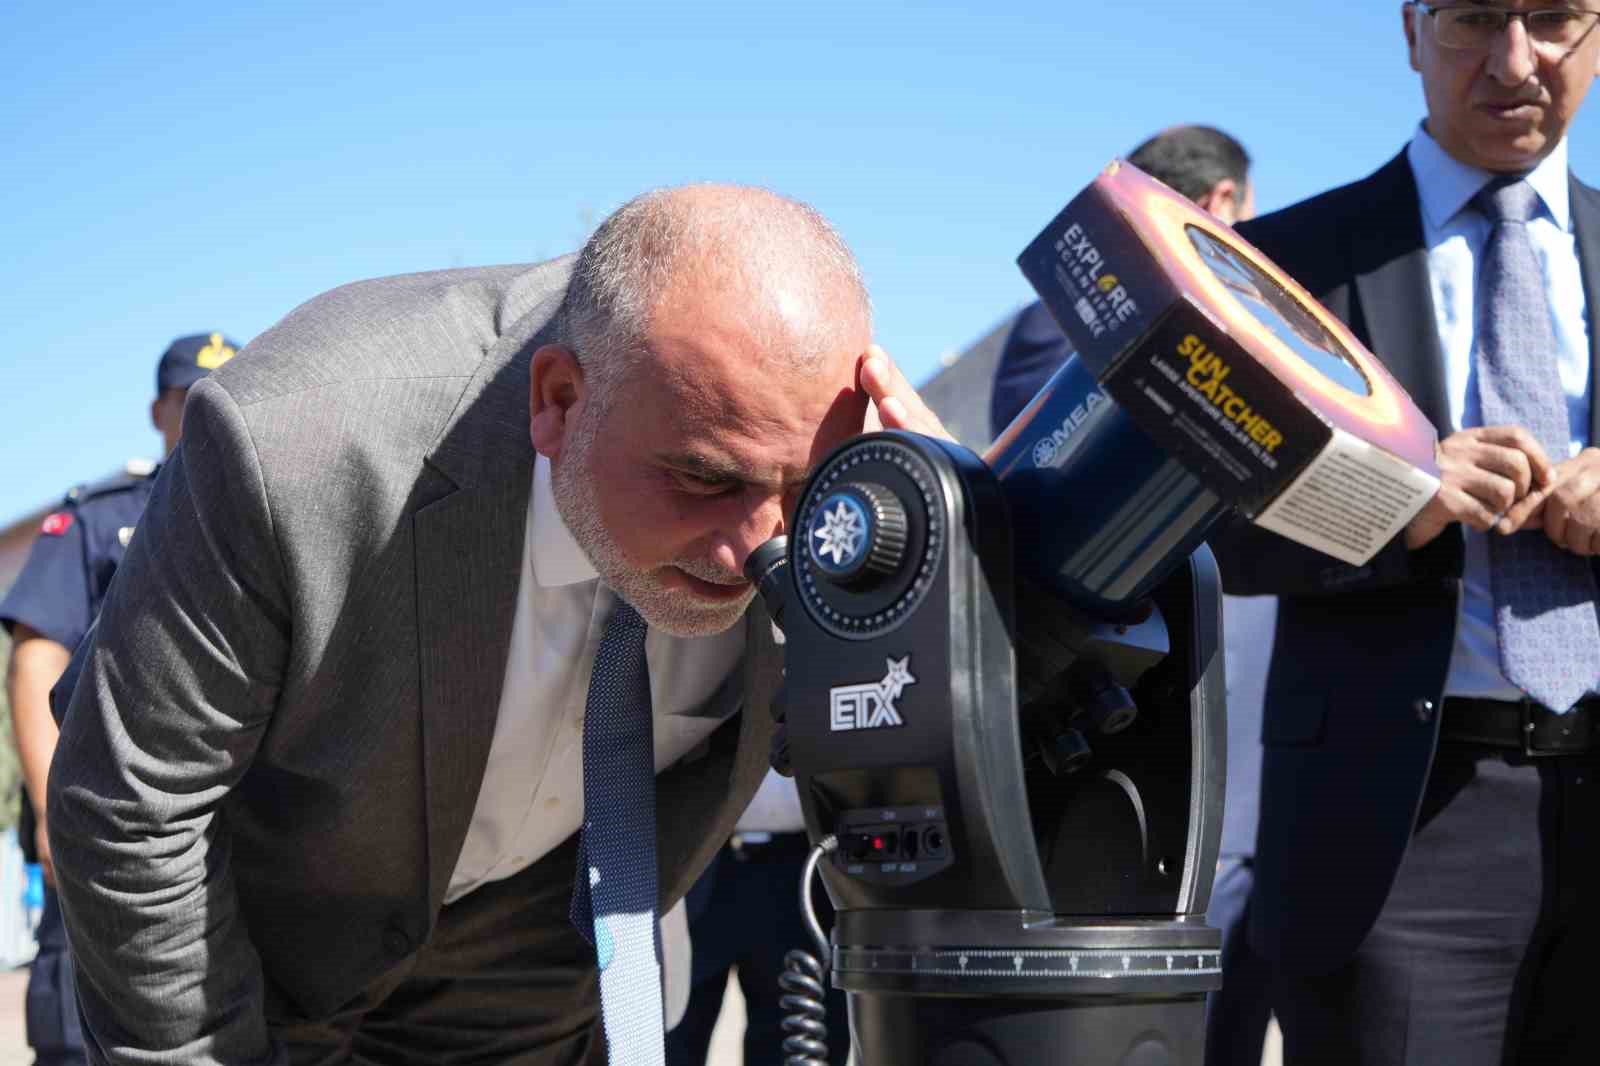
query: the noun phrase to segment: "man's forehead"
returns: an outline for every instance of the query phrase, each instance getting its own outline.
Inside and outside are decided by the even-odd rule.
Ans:
[[[777,487],[800,481],[830,448],[859,431],[866,406],[865,394],[856,389],[852,359],[829,359],[827,369],[800,370],[758,366],[729,366],[721,359],[698,360],[692,352],[655,363],[653,371],[635,377],[624,401],[649,410],[654,428],[651,450],[660,462],[696,476]]]
[[[855,388],[855,365],[871,338],[865,326],[842,318],[801,334],[773,322],[713,314],[656,317],[645,339],[643,364],[654,384],[690,407],[709,406],[711,415],[743,423],[795,417],[796,409],[827,407],[841,388]]]
[[[792,374],[763,378],[760,384],[740,389],[709,389],[688,379],[678,379],[687,388],[670,390],[659,397],[669,426],[656,450],[658,456],[687,472],[764,483],[786,482],[802,478],[826,451],[858,430],[866,407],[865,397],[848,378],[830,382],[816,376]]]

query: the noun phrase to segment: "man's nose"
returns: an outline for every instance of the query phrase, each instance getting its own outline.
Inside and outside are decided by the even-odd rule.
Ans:
[[[1534,43],[1528,32],[1524,18],[1510,17],[1501,33],[1496,36],[1490,48],[1487,64],[1487,71],[1495,80],[1508,87],[1520,86],[1533,74],[1537,60]]]
[[[738,521],[720,536],[712,552],[712,562],[732,573],[742,573],[744,564],[750,553],[768,540],[783,533],[786,527],[783,496],[774,494],[763,496],[753,501]]]

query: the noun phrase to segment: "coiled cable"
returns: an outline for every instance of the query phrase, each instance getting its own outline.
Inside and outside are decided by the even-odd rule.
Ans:
[[[828,1066],[828,1053],[825,998],[826,990],[826,973],[820,960],[829,958],[829,943],[817,917],[810,891],[811,881],[823,856],[837,850],[837,836],[829,835],[812,849],[802,873],[799,893],[802,916],[818,951],[816,956],[799,949],[792,949],[785,954],[785,969],[778,979],[781,991],[780,1008],[787,1012],[782,1020],[784,1061],[785,1066]]]

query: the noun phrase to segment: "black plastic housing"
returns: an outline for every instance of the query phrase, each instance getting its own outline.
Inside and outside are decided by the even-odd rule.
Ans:
[[[825,461],[799,501],[786,582],[770,575],[767,595],[784,595],[786,679],[778,702],[810,835],[849,841],[822,870],[839,916],[833,934],[832,980],[849,992],[858,1058],[871,1064],[1038,1061],[1200,1063],[1204,994],[1220,984],[1219,937],[1204,921],[1220,838],[1225,726],[1220,651],[1220,592],[1215,564],[1204,547],[1179,561],[1147,600],[1111,619],[1090,617],[1052,592],[1016,584],[1008,503],[1001,484],[980,458],[963,447],[895,431],[852,440]],[[912,545],[902,569],[866,593],[835,589],[817,563],[837,562],[838,521],[856,521],[836,504],[853,479],[870,477],[903,496]],[[1138,716],[1118,733],[1097,733],[1071,700],[1070,667],[1084,659],[1133,696]],[[1057,774],[1040,754],[1052,731],[1084,725],[1091,756],[1078,772]],[[873,841],[893,844],[893,853],[871,851]]]

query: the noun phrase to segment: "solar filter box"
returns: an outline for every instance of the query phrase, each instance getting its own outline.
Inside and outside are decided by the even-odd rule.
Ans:
[[[1435,430],[1389,373],[1341,322],[1229,227],[1129,164],[1115,161],[1072,201],[1022,253],[1017,262],[1087,368],[1139,429],[1223,500],[1263,527],[1352,564],[1364,564],[1428,502],[1438,488]]]

